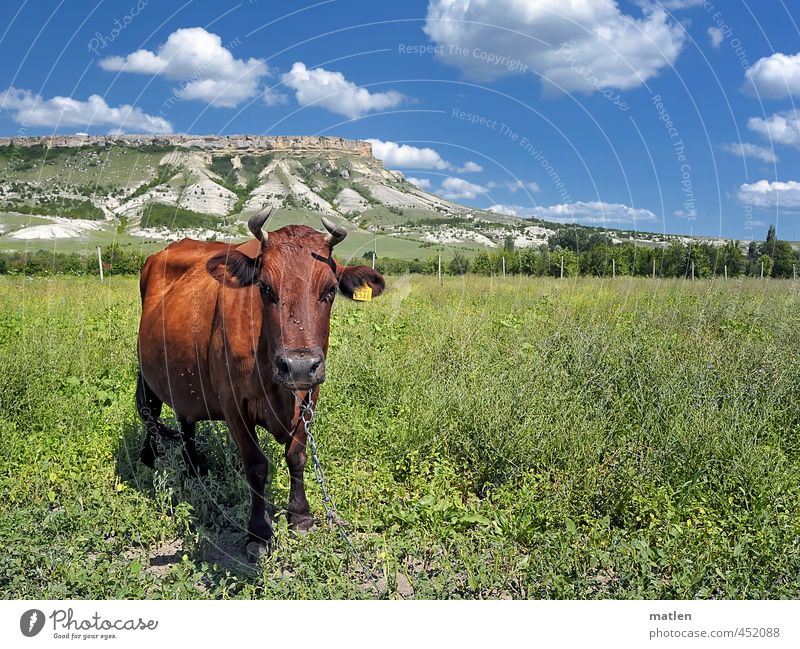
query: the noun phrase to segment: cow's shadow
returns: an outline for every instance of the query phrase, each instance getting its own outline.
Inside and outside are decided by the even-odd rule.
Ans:
[[[208,459],[209,474],[202,478],[190,475],[186,469],[177,441],[160,440],[159,444],[164,452],[156,461],[155,470],[149,469],[138,460],[144,437],[143,425],[137,420],[124,424],[116,455],[117,474],[122,482],[150,499],[154,509],[172,518],[176,526],[178,538],[165,545],[170,548],[180,546],[180,555],[187,551],[197,564],[208,563],[210,577],[227,572],[249,580],[257,574],[245,553],[246,531],[250,506],[250,492],[243,473],[239,453],[224,424],[219,422],[201,422],[197,428],[197,447]],[[284,468],[282,453],[278,453],[268,433],[260,429],[262,447],[269,461],[269,475],[264,496],[270,505],[270,515],[276,528],[285,524],[284,509],[289,490],[276,483],[276,472]],[[148,548],[150,566],[172,562],[177,552],[165,558],[159,548]],[[178,423],[168,417],[162,417],[163,424],[176,429]]]

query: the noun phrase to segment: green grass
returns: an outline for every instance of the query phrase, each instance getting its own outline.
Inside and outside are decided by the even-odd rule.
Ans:
[[[154,170],[167,151],[144,149],[118,145],[109,148],[89,147],[78,149],[27,147],[0,147],[0,173],[6,181],[20,180],[51,183],[57,182],[72,185],[93,185],[100,184],[109,186],[134,185],[150,179]]]
[[[315,428],[329,487],[367,565],[388,580],[390,596],[440,597],[625,598],[797,598],[800,594],[800,366],[795,334],[800,326],[800,300],[794,284],[780,281],[552,280],[513,278],[466,278],[390,278],[387,293],[368,305],[336,299],[327,374]],[[115,278],[103,285],[90,279],[0,280],[0,596],[7,598],[243,597],[286,598],[374,597],[366,578],[337,535],[323,524],[307,538],[290,538],[283,516],[277,516],[277,545],[273,554],[251,571],[238,561],[249,500],[236,453],[222,426],[202,426],[199,443],[211,460],[211,476],[203,482],[183,476],[178,452],[172,448],[153,474],[136,463],[141,437],[133,406],[138,295],[135,278]],[[288,480],[281,449],[262,432],[275,466],[268,493],[280,509],[288,499]],[[313,513],[322,519],[321,499],[309,468],[306,481]]]

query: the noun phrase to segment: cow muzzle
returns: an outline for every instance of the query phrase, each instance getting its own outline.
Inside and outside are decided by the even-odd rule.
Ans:
[[[277,382],[293,390],[305,390],[322,383],[325,379],[325,358],[321,349],[309,349],[285,350],[276,354],[274,374]]]

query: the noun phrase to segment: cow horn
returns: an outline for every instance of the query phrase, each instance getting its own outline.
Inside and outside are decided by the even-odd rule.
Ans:
[[[268,207],[261,210],[248,220],[248,226],[253,235],[264,244],[267,242],[268,237],[268,233],[263,232],[263,227],[264,225],[271,215],[272,207]]]
[[[326,239],[332,248],[346,238],[347,234],[347,231],[344,226],[335,224],[326,218],[322,216],[322,224],[329,233],[326,237]]]

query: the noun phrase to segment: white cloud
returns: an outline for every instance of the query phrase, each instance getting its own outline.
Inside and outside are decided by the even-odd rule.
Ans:
[[[713,48],[718,49],[723,41],[724,39],[724,32],[720,28],[716,27],[710,27],[707,31],[709,37],[710,43]]]
[[[789,209],[800,209],[800,182],[794,181],[774,181],[760,180],[754,183],[746,183],[741,185],[737,194],[738,200],[744,205],[762,208],[772,208],[781,207]]]
[[[515,180],[513,181],[503,181],[505,182],[489,181],[486,186],[492,189],[499,188],[504,188],[513,193],[515,193],[520,190],[525,190],[528,192],[538,192],[542,190],[536,181],[529,181]]]
[[[742,157],[753,157],[768,163],[778,162],[778,158],[770,148],[764,146],[748,143],[741,142],[739,143],[725,143],[720,145],[721,149],[729,153]]]
[[[479,164],[473,161],[468,161],[462,166],[457,168],[456,171],[460,173],[477,173],[483,171],[483,167]]]
[[[481,165],[473,161],[466,161],[463,166],[457,167],[441,157],[440,153],[429,147],[419,147],[371,138],[366,140],[372,145],[373,155],[384,162],[386,166],[404,169],[414,168],[423,169],[449,170],[461,173],[478,173],[484,170]]]
[[[406,180],[417,187],[417,188],[425,190],[430,189],[431,185],[430,179],[425,178],[411,177],[407,177]]]
[[[390,167],[446,170],[451,168],[450,163],[445,160],[433,149],[426,147],[422,148],[390,141],[384,141],[377,139],[366,139],[372,146],[373,155]]]
[[[790,111],[786,111],[781,113],[776,113],[765,119],[757,117],[751,118],[748,122],[748,128],[760,134],[772,142],[782,144],[794,146],[800,146],[800,117],[797,112]]]
[[[448,177],[442,183],[441,187],[436,193],[449,200],[472,199],[487,192],[487,188],[460,178],[452,177]]]
[[[553,222],[568,223],[581,223],[589,225],[633,225],[644,222],[656,222],[660,220],[651,210],[631,207],[623,204],[594,201],[589,202],[577,201],[578,202],[548,206],[525,207],[516,205],[507,205],[499,204],[491,206],[489,210],[499,213],[526,218],[536,218]]]
[[[745,72],[746,79],[745,88],[748,92],[766,98],[779,98],[800,95],[800,54],[788,55],[781,53],[776,53],[768,57],[761,58]]]
[[[236,59],[228,49],[222,45],[221,37],[200,27],[179,29],[172,33],[156,52],[140,49],[124,57],[116,56],[102,59],[99,64],[104,70],[146,74],[164,77],[171,80],[182,81],[176,94],[183,99],[204,101],[216,107],[234,107],[258,93],[261,79],[271,73],[264,59]]]
[[[608,1],[522,0],[431,0],[424,29],[427,35],[441,47],[438,56],[447,63],[457,66],[471,78],[486,81],[527,70],[526,66],[567,90],[589,92],[601,88],[629,89],[637,87],[676,61],[685,37],[683,29],[668,18],[665,11],[656,5],[645,8],[643,17],[636,18],[622,12],[617,3]]]
[[[691,8],[702,5],[705,0],[657,0],[658,4],[668,9],[675,10]]]
[[[265,88],[262,97],[263,102],[268,106],[273,106],[284,105],[288,103],[288,96],[285,94],[278,91],[273,88]]]
[[[111,126],[128,131],[155,133],[172,133],[172,124],[163,118],[146,114],[140,108],[129,105],[110,107],[100,95],[92,95],[85,101],[77,100],[70,97],[57,96],[46,100],[28,90],[11,88],[0,92],[0,110],[12,111],[14,120],[18,123],[34,126],[55,127],[75,126],[86,127]]]
[[[383,110],[397,106],[404,101],[405,97],[395,90],[371,93],[365,88],[358,87],[355,83],[346,79],[342,73],[330,71],[320,68],[308,69],[303,62],[295,62],[290,71],[282,76],[283,83],[294,90],[298,103],[304,106],[311,105],[325,108],[335,113],[351,118],[356,118],[372,111]]]
[[[517,205],[499,204],[493,204],[487,208],[487,210],[496,213],[511,216],[518,216],[525,217],[530,216],[526,213],[532,208],[526,208]]]

